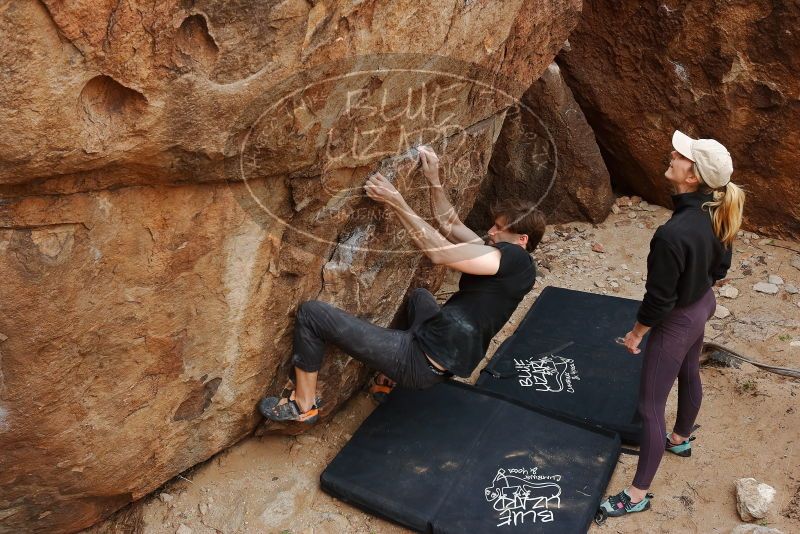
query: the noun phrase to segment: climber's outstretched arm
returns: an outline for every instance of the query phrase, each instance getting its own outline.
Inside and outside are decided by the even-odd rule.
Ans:
[[[423,172],[430,186],[430,193],[431,209],[434,217],[439,225],[440,232],[448,240],[453,243],[464,243],[483,244],[484,242],[478,235],[461,221],[449,200],[439,179],[439,160],[433,149],[427,146],[418,147]]]
[[[365,187],[368,197],[385,204],[393,210],[418,248],[430,258],[433,263],[446,265],[461,272],[479,275],[495,275],[499,269],[501,253],[497,248],[481,244],[465,243],[452,243],[412,210],[398,191],[382,174],[376,173],[369,178]]]

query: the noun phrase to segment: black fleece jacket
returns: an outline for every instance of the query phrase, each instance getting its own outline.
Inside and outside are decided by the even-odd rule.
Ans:
[[[726,248],[714,233],[709,211],[701,209],[704,202],[712,201],[712,195],[697,192],[673,195],[674,213],[668,221],[657,229],[651,241],[647,264],[648,270],[645,295],[637,315],[637,321],[646,326],[656,326],[673,308],[687,306],[699,300],[716,281],[724,278],[731,264],[732,248]]]

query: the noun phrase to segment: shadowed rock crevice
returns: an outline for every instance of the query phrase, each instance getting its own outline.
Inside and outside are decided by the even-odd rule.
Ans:
[[[499,199],[517,199],[538,203],[538,207],[545,215],[549,223],[560,223],[578,220],[601,222],[608,215],[613,199],[610,178],[593,133],[571,92],[562,78],[560,69],[554,62],[522,97],[521,104],[512,108],[506,116],[501,133],[494,147],[487,179],[483,181],[479,197],[467,220],[468,226],[482,232],[494,225],[490,212],[492,202]]]
[[[180,405],[173,416],[173,421],[179,421],[190,420],[200,416],[209,406],[222,381],[222,378],[214,378],[204,383],[198,380],[189,395]]]
[[[177,51],[183,61],[195,67],[202,72],[211,72],[219,53],[219,48],[216,42],[209,32],[208,23],[204,15],[196,14],[188,17],[182,22],[177,32],[175,44]]]
[[[109,76],[100,75],[88,80],[81,92],[79,98],[85,126],[89,150],[100,149],[98,144],[112,137],[120,136],[135,127],[137,121],[147,109],[147,100],[142,93],[121,84]]]
[[[36,3],[46,15],[46,16],[51,24],[53,29],[57,34],[62,42],[69,44],[74,51],[83,56],[83,52],[77,47],[73,41],[66,36],[54,18],[47,4],[41,0],[36,0]]]

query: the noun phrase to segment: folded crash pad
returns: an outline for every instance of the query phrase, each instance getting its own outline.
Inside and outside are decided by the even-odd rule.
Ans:
[[[539,412],[491,393],[453,382],[447,382],[423,391],[397,389],[371,414],[321,475],[322,489],[338,498],[420,532],[445,533],[524,532],[570,533],[586,531],[596,511],[619,455],[620,442],[617,434]]]
[[[639,301],[547,286],[542,292],[514,333],[499,347],[476,384],[479,388],[500,393],[528,405],[571,417],[618,432],[625,443],[638,444],[641,423],[637,410],[642,355],[631,355],[623,346],[616,343],[615,338],[624,336],[634,324]]]

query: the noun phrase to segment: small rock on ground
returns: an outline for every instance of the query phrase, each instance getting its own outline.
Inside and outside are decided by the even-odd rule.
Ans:
[[[731,532],[731,534],[783,534],[783,532],[779,530],[759,525],[749,524],[743,524],[734,528]]]
[[[731,314],[729,310],[729,309],[724,306],[720,305],[717,305],[714,315],[715,318],[722,319],[727,317]]]
[[[777,285],[783,285],[784,281],[780,276],[776,275],[769,275],[768,280],[769,283]]]
[[[739,290],[735,287],[731,285],[723,285],[719,290],[719,295],[722,297],[733,299],[739,296]]]
[[[787,293],[792,294],[796,294],[800,291],[797,287],[792,284],[785,284],[784,289]]]
[[[772,283],[764,282],[758,282],[752,287],[755,291],[767,294],[776,294],[779,290],[777,285]]]
[[[776,492],[774,488],[764,483],[759,483],[755,478],[741,478],[736,483],[737,511],[743,521],[750,521],[754,519],[761,519],[765,517],[769,511],[774,500]]]

